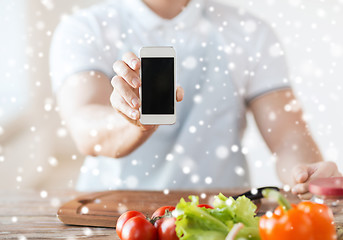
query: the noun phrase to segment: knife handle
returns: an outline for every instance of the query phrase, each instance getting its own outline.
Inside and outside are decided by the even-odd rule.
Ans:
[[[263,194],[262,196],[262,191],[265,189],[272,189],[277,191],[281,191],[280,190],[278,187],[272,186],[266,186],[268,187],[263,187],[255,189],[254,191],[250,190],[241,194],[232,197],[235,199],[236,199],[241,196],[244,196],[250,199],[251,200],[256,200],[264,198]]]

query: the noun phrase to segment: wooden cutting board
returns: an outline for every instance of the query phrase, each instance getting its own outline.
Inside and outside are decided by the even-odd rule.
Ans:
[[[168,205],[175,206],[182,197],[186,199],[190,195],[195,195],[199,196],[200,203],[211,203],[214,195],[216,195],[221,191],[171,191],[167,192],[159,191],[128,191],[109,191],[92,193],[81,196],[73,200],[68,202],[61,206],[57,213],[58,218],[65,224],[74,225],[90,226],[109,227],[115,227],[117,220],[122,213],[129,210],[134,210],[139,211],[150,217],[153,212],[159,207]],[[231,196],[239,194],[244,191],[239,191],[221,192],[226,196]],[[259,204],[260,200],[256,200],[254,204]]]

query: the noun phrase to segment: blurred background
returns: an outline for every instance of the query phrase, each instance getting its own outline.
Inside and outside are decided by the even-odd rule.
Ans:
[[[48,64],[50,43],[54,30],[61,18],[83,8],[103,1],[97,0],[5,0],[0,2],[0,148],[0,189],[22,189],[26,188],[45,189],[58,189],[73,188],[84,158],[79,154],[58,114],[59,110],[51,90]],[[343,106],[343,22],[343,0],[220,0],[223,2],[251,12],[268,22],[275,30],[284,46],[291,72],[291,80],[296,94],[305,111],[304,118],[309,124],[314,137],[326,159],[336,162],[343,172]],[[275,160],[265,146],[250,115],[249,124],[243,144],[248,150],[248,160],[252,175],[252,186],[279,184],[274,169]]]

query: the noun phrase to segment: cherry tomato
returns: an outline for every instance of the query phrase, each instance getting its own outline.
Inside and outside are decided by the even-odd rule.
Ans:
[[[211,205],[205,204],[200,204],[196,206],[202,208],[204,208],[202,207],[210,209],[214,209]]]
[[[124,225],[122,229],[121,236],[121,240],[157,240],[157,229],[146,219],[140,216],[137,216],[130,218]]]
[[[176,209],[175,208],[174,206],[164,206],[159,208],[153,213],[151,218],[162,216],[165,214],[166,210],[169,210],[170,212]]]
[[[166,217],[162,219],[161,218],[161,222],[158,228],[158,239],[161,240],[177,240],[179,239],[176,234],[175,229],[175,223],[176,219],[173,217]]]
[[[176,209],[174,208],[176,207],[170,206],[164,206],[159,208],[153,213],[151,218],[153,219],[157,217],[160,217],[165,215],[166,210],[169,210],[170,212]],[[158,229],[161,223],[162,223],[162,219],[157,220],[154,224],[154,226]]]
[[[117,221],[116,226],[116,231],[119,238],[121,239],[122,235],[122,229],[125,223],[131,218],[136,217],[134,216],[139,216],[145,219],[145,215],[144,217],[143,213],[136,211],[129,211],[122,214]]]

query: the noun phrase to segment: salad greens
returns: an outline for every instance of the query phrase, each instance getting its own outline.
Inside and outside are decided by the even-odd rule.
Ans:
[[[244,240],[242,239],[253,240],[260,240],[258,224],[260,218],[255,216],[256,207],[252,202],[252,201],[244,196],[242,196],[235,200],[231,197],[227,198],[221,193],[216,196],[213,205],[214,209],[196,207],[199,203],[199,198],[196,196],[189,196],[190,201],[188,203],[182,198],[176,207],[173,213],[177,218],[176,223],[176,232],[179,239],[184,240],[224,240],[232,228],[237,223],[242,223],[244,226],[238,233],[235,239]]]

